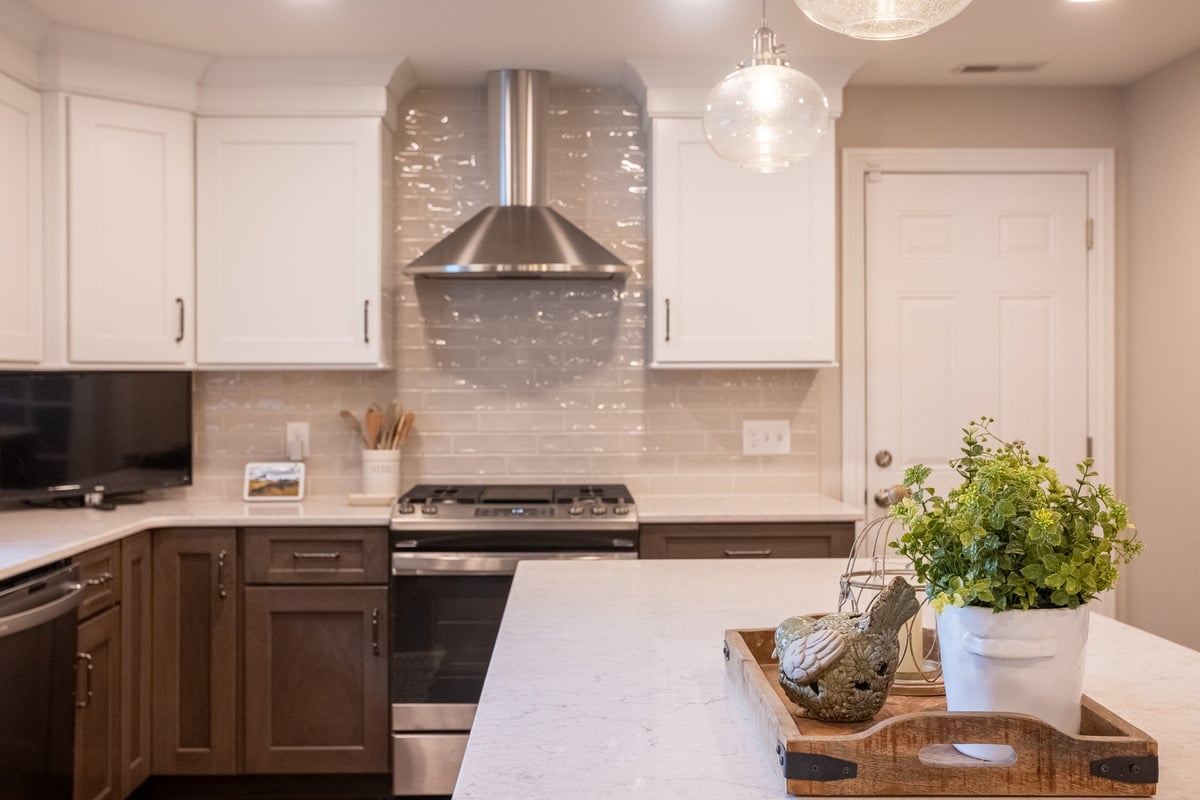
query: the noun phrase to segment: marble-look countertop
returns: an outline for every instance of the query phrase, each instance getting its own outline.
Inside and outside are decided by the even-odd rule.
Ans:
[[[109,511],[88,508],[56,509],[24,509],[0,511],[0,579],[87,551],[143,530],[166,527],[379,525],[387,526],[391,506],[350,506],[344,497],[293,502],[274,502],[151,500],[141,504],[121,505]]]
[[[826,495],[754,495],[740,496],[718,495],[636,495],[639,519],[643,523],[699,523],[796,522],[834,522],[857,521],[863,519],[863,510]]]
[[[738,800],[787,797],[773,753],[764,752],[725,677],[722,643],[725,629],[771,627],[793,614],[834,610],[843,559],[735,561],[523,562],[517,571],[455,792],[455,800],[527,798],[672,798]],[[1160,756],[1159,800],[1192,800],[1200,783],[1200,653],[1110,619],[1093,614],[1084,692],[1158,740]]]
[[[238,500],[195,500],[153,499],[141,504],[121,505],[110,511],[86,508],[0,510],[0,580],[145,530],[167,527],[306,525],[387,525],[391,506],[350,506],[345,497],[324,497],[295,502],[245,502]],[[727,497],[671,495],[637,498],[640,522],[657,523],[844,521],[861,519],[861,511],[831,498],[814,495],[754,497],[743,502]]]

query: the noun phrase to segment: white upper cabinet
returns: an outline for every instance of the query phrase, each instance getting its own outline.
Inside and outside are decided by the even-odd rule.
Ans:
[[[203,366],[254,366],[385,367],[391,355],[390,268],[385,269],[390,218],[390,133],[380,117],[202,117],[197,124],[197,224],[198,362]]]
[[[653,320],[652,367],[776,367],[829,365],[835,358],[835,281],[834,144],[832,132],[825,136],[820,150],[802,163],[770,175],[747,171],[718,157],[708,145],[699,119],[653,119],[651,126],[651,185]]]
[[[39,94],[0,74],[0,364],[37,364],[43,357],[41,211],[41,107]]]
[[[705,140],[701,119],[707,93],[732,67],[722,62],[630,62],[625,83],[641,102],[650,130],[651,368],[806,368],[836,365],[835,122],[841,111],[841,89],[860,63],[825,59],[796,66],[819,82],[830,101],[831,123],[817,152],[787,170],[766,174],[745,170],[718,157]]]
[[[190,113],[93,97],[67,96],[67,360],[76,364],[191,365],[194,361],[193,313],[194,259],[194,177],[193,117]]]

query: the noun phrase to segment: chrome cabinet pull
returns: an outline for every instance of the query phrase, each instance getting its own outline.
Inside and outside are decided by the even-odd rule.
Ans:
[[[93,682],[94,660],[91,654],[81,652],[76,654],[76,667],[78,671],[78,662],[82,660],[85,664],[85,690],[82,694],[82,700],[77,700],[75,706],[80,709],[88,707],[93,697]]]
[[[219,551],[217,558],[217,573],[218,597],[224,600],[227,596],[227,591],[225,585],[224,569],[228,551],[223,549]]]
[[[666,298],[665,301],[665,341],[670,342],[671,315],[670,298]]]
[[[179,324],[178,333],[175,339],[176,344],[183,341],[185,336],[185,304],[183,298],[176,298],[176,302],[179,314]]]
[[[363,306],[363,323],[364,343],[369,343],[369,299],[364,301]]]
[[[773,551],[769,549],[759,549],[743,550],[725,549],[723,554],[727,557],[769,557]]]
[[[372,645],[374,655],[380,655],[379,624],[379,616],[380,618],[379,608],[372,609]]]
[[[330,552],[306,552],[294,551],[292,554],[293,559],[307,559],[330,560],[340,559],[341,553],[336,551]]]
[[[105,572],[94,578],[89,578],[84,581],[84,584],[89,587],[102,585],[111,581],[114,579],[114,575],[110,572]]]

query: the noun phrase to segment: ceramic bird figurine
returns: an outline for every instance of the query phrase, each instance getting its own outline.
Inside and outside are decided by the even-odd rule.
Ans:
[[[902,625],[919,610],[919,605],[913,589],[903,578],[897,577],[864,612],[833,613],[818,618],[792,617],[780,624],[775,633],[776,653],[780,664],[780,683],[788,697],[814,718],[826,721],[858,721],[870,719],[881,709],[893,682],[900,655],[898,633]]]

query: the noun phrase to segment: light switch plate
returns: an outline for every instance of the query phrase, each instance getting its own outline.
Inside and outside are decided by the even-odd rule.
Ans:
[[[743,455],[787,455],[791,453],[790,440],[791,436],[789,420],[743,420]]]

